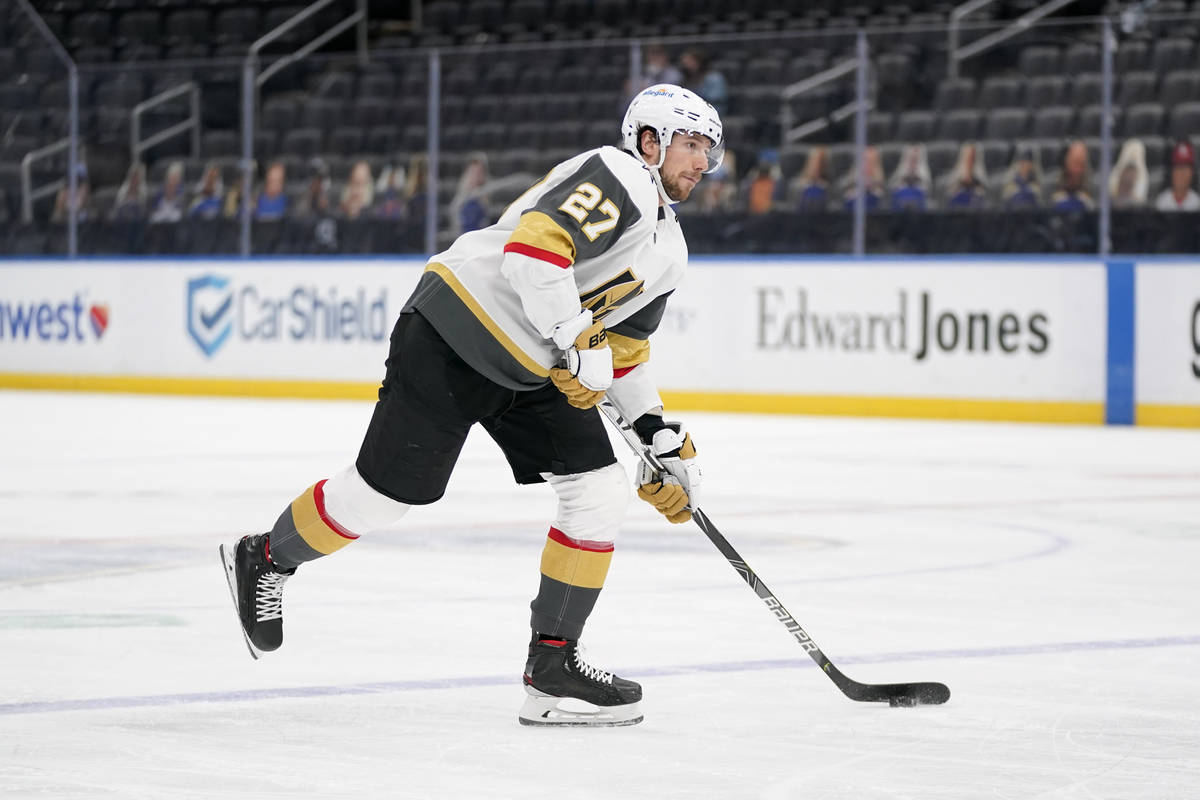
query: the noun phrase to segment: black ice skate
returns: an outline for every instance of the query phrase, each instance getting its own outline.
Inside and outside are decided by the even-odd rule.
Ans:
[[[528,696],[519,714],[520,724],[540,726],[621,726],[637,724],[643,719],[639,704],[642,694],[640,685],[591,666],[583,660],[576,641],[535,634],[529,648],[529,655],[524,676],[524,683]],[[578,700],[588,705],[588,710],[573,710],[570,705],[579,705]]]
[[[246,642],[252,656],[256,659],[264,652],[273,651],[281,646],[283,637],[282,620],[282,587],[295,570],[279,570],[270,562],[267,534],[244,537],[234,543],[221,545],[219,549],[228,583]]]

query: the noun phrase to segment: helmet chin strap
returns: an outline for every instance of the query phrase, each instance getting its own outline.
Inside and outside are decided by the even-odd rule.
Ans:
[[[660,152],[658,163],[652,165],[646,162],[652,177],[652,180],[656,187],[660,196],[665,204],[670,205],[681,202],[670,197],[667,192],[661,177],[660,171],[665,159],[666,147],[660,147]]]

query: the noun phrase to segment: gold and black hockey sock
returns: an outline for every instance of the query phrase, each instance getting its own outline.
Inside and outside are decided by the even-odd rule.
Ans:
[[[541,580],[538,594],[531,604],[532,614],[531,627],[536,631],[569,639],[578,639],[603,586],[613,553],[613,542],[580,541],[571,538],[551,526],[541,560]]]
[[[327,514],[324,503],[323,488],[326,481],[322,480],[297,497],[278,519],[269,535],[271,561],[279,568],[292,569],[303,563],[335,552],[353,541],[358,537],[341,526]]]

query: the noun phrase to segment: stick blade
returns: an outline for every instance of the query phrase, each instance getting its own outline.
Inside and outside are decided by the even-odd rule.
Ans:
[[[945,684],[934,682],[922,682],[920,683],[885,684],[859,684],[847,687],[843,690],[850,699],[862,702],[888,702],[891,707],[909,707],[921,705],[938,705],[946,703],[950,697],[950,690]]]

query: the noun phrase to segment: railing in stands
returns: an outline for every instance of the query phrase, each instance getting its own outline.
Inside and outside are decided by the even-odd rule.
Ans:
[[[948,65],[950,77],[959,77],[959,64],[963,61],[978,55],[1029,29],[1036,22],[1074,2],[1077,0],[1051,0],[1027,12],[1003,28],[985,36],[964,46],[958,46],[958,34],[963,16],[988,4],[989,0],[979,0],[959,7],[952,12],[949,32]],[[961,9],[969,9],[956,19],[956,15]]]
[[[947,32],[948,76],[952,78],[959,78],[959,59],[957,55],[959,51],[960,33],[963,22],[968,16],[998,1],[996,0],[972,0],[956,7],[950,13]]]
[[[33,205],[39,199],[55,194],[69,182],[66,178],[60,178],[37,187],[33,186],[32,168],[35,162],[49,158],[58,153],[71,148],[72,140],[69,136],[52,143],[26,153],[21,162],[22,206],[22,221],[30,224],[33,220]],[[77,181],[72,173],[70,196],[75,197],[78,190]],[[73,167],[70,172],[75,173]]]
[[[44,148],[30,152],[22,159],[23,218],[26,223],[32,221],[32,209],[35,191],[41,191],[37,197],[45,196],[46,191],[56,191],[64,184],[63,180],[56,182],[53,190],[42,187],[36,190],[32,186],[32,173],[30,167],[33,161],[46,156],[45,151],[57,152],[62,149],[68,150],[68,175],[64,183],[69,189],[70,199],[67,222],[68,236],[67,255],[74,258],[77,254],[78,226],[78,192],[79,140],[79,77],[77,65],[41,17],[28,0],[17,0],[17,5],[29,18],[38,34],[48,42],[56,57],[66,66],[68,74],[68,134],[66,138]]]
[[[200,113],[200,86],[191,80],[166,90],[136,105],[131,113],[130,138],[130,158],[132,163],[140,162],[142,153],[155,146],[190,131],[191,135],[191,157],[199,158],[200,150],[201,118]],[[189,96],[189,113],[188,118],[142,139],[142,115],[147,111],[185,94]]]
[[[251,224],[253,211],[251,207],[254,161],[254,130],[259,90],[268,79],[286,67],[300,61],[352,27],[357,26],[356,48],[360,62],[365,64],[368,58],[366,29],[367,15],[367,0],[357,0],[357,10],[290,54],[280,57],[260,71],[259,58],[263,48],[324,8],[332,4],[336,0],[318,0],[252,43],[243,63],[243,158],[240,166],[242,173],[240,255],[248,258],[251,248]]]
[[[826,115],[794,125],[791,101],[800,96],[858,71],[860,66],[860,59],[856,57],[844,61],[812,76],[784,87],[781,91],[781,125],[783,146],[807,137],[823,130],[854,115],[859,107],[859,100],[848,103]],[[869,100],[866,110],[870,110]]]

